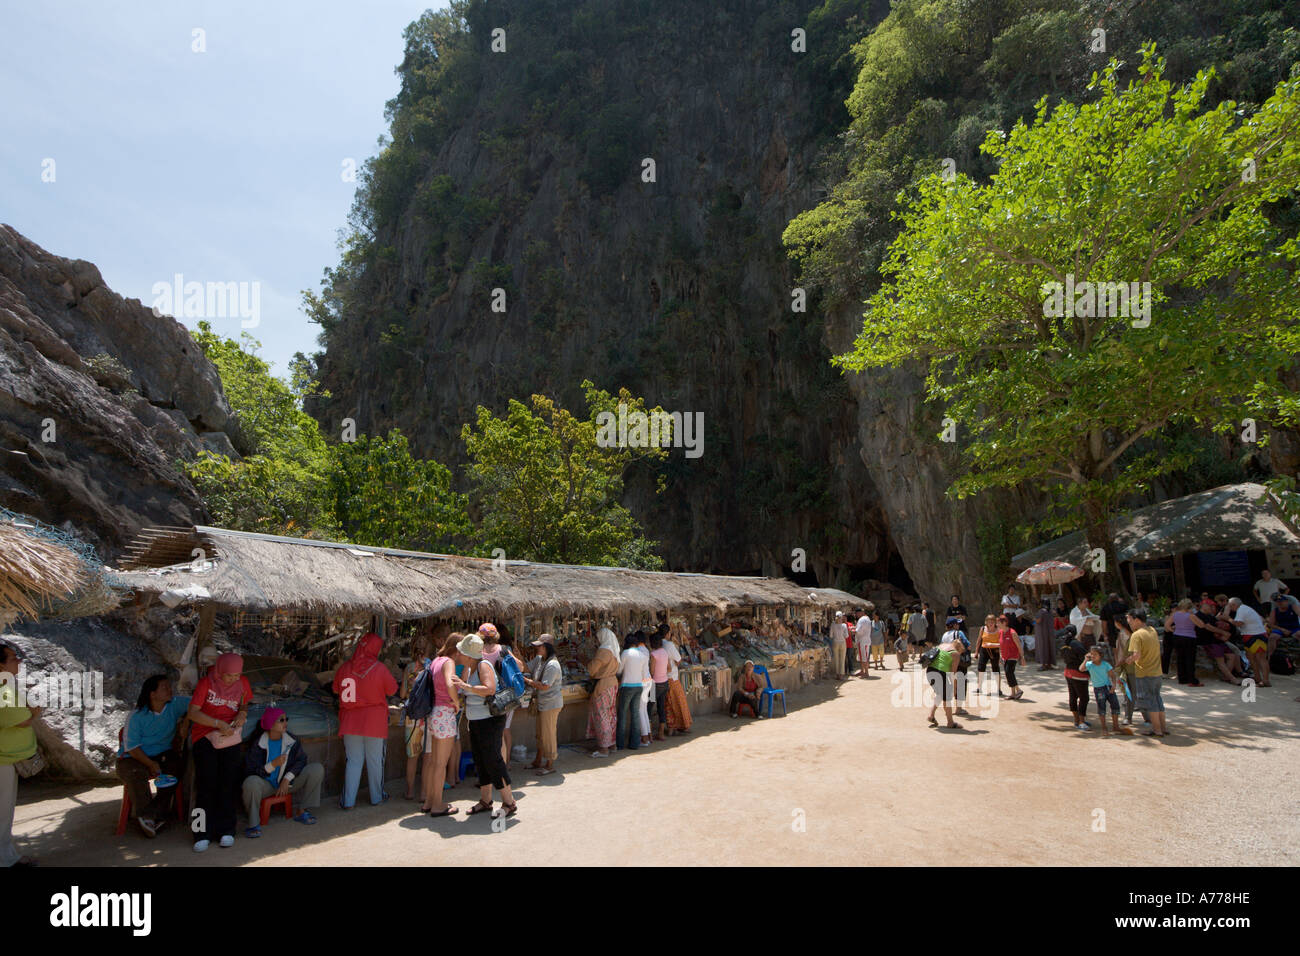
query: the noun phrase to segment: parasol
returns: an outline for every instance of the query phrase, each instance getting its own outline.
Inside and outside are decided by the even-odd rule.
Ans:
[[[1076,566],[1062,561],[1050,560],[1033,565],[1017,576],[1017,581],[1027,584],[1036,585],[1058,585],[1058,596],[1061,592],[1060,585],[1083,576],[1085,572]]]

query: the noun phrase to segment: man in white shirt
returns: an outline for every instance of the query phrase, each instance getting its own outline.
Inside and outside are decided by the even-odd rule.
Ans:
[[[1080,597],[1077,602],[1076,607],[1070,611],[1070,623],[1076,628],[1076,637],[1086,648],[1090,648],[1095,644],[1102,640],[1102,633],[1103,623],[1100,617],[1092,612],[1090,608],[1090,599],[1086,597]]]
[[[845,661],[848,633],[843,611],[836,611],[835,620],[830,629],[832,663],[836,679],[841,680],[845,679]]]
[[[1269,652],[1268,629],[1260,615],[1253,609],[1244,604],[1240,598],[1232,597],[1228,603],[1228,612],[1241,633],[1243,647],[1251,660],[1255,680],[1258,686],[1270,686],[1270,677],[1268,663]]]
[[[860,676],[868,678],[872,640],[872,621],[869,615],[865,613],[857,620],[855,635],[856,648],[860,667]]]
[[[1002,613],[1007,617],[1009,626],[1019,632],[1023,630],[1018,619],[1022,608],[1022,602],[1015,585],[1011,584],[1001,600]]]
[[[1282,582],[1272,577],[1270,570],[1264,569],[1261,573],[1261,578],[1254,585],[1253,589],[1256,599],[1260,606],[1261,613],[1266,616],[1271,612],[1271,606],[1275,596],[1282,586]]]
[[[648,725],[642,718],[641,702],[645,685],[651,682],[648,652],[629,638],[620,656],[619,672],[621,676],[616,719],[616,749],[637,749],[648,734]]]

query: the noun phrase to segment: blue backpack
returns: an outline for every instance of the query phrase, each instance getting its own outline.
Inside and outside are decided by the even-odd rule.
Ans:
[[[425,719],[431,714],[434,704],[434,690],[433,677],[430,667],[423,667],[412,685],[411,690],[405,703],[405,718],[414,721]]]
[[[518,664],[512,655],[504,649],[498,661],[498,672],[499,682],[513,690],[517,697],[522,697],[526,689],[524,677]]]

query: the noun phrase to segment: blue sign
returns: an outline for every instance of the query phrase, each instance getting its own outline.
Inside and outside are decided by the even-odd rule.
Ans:
[[[1249,586],[1252,582],[1249,563],[1248,552],[1244,550],[1197,552],[1197,559],[1201,586],[1220,585],[1227,586],[1244,585]]]

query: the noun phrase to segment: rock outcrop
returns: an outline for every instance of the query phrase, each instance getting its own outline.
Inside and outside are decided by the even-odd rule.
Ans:
[[[217,372],[179,323],[111,292],[93,264],[51,255],[7,225],[0,225],[0,504],[57,525],[69,523],[108,558],[145,525],[186,523],[204,517],[203,503],[176,463],[206,448],[227,449],[230,415]]]

